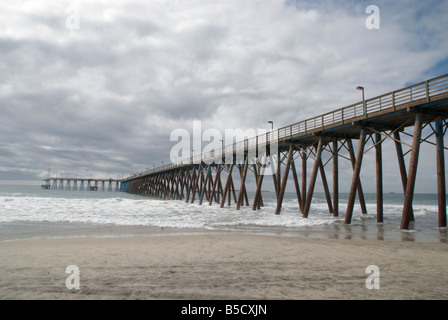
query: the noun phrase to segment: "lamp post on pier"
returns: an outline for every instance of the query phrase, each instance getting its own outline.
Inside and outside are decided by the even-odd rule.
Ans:
[[[360,86],[357,86],[356,88],[357,90],[361,90],[362,92],[363,109],[363,112],[365,117],[367,116],[367,112],[366,107],[365,98],[364,87]]]
[[[267,122],[271,124],[271,128],[270,139],[272,142],[273,138],[273,121],[269,121]]]

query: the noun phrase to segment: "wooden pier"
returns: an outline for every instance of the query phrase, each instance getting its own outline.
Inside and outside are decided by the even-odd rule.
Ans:
[[[42,189],[61,190],[99,191],[120,191],[120,187],[121,179],[104,179],[82,178],[72,178],[54,177],[50,177],[44,180],[45,184],[41,185]]]
[[[428,143],[435,146],[435,164],[437,171],[438,207],[438,227],[446,227],[446,198],[444,152],[444,136],[447,129],[448,107],[448,75],[444,75],[317,116],[222,148],[131,176],[121,181],[120,189],[127,192],[166,199],[176,199],[203,204],[217,203],[222,207],[234,204],[238,211],[242,205],[250,206],[246,188],[246,178],[253,173],[256,184],[256,190],[252,204],[252,210],[259,210],[263,205],[262,188],[266,170],[271,171],[277,202],[275,214],[280,214],[289,174],[292,174],[300,212],[305,219],[309,216],[315,186],[319,173],[324,188],[329,213],[339,217],[339,159],[345,159],[349,161],[353,170],[344,222],[351,223],[356,196],[363,213],[367,213],[360,176],[364,154],[373,149],[375,153],[376,166],[377,222],[383,222],[383,182],[382,157],[382,143],[386,140],[394,141],[404,195],[401,228],[408,230],[410,222],[414,220],[412,205],[416,180],[420,147],[421,143]],[[329,188],[325,168],[332,165],[332,195]],[[408,146],[409,162],[406,168],[403,145]],[[402,141],[403,135],[412,136],[412,145]],[[312,161],[311,176],[307,181],[308,160]],[[431,133],[426,137],[422,137],[423,128],[429,128]],[[234,186],[234,174],[239,176],[240,186]],[[407,127],[413,127],[412,135],[404,131]],[[242,161],[238,161],[237,154],[244,154]],[[324,161],[323,153],[329,156],[329,161]],[[435,137],[434,142],[429,137]],[[353,143],[357,141],[356,149]]]

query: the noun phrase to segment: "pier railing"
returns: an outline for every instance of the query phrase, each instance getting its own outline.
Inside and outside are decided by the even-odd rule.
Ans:
[[[358,120],[364,119],[384,113],[392,112],[425,102],[429,102],[448,97],[448,74],[441,76],[375,97],[314,117],[283,127],[273,130],[261,135],[231,144],[215,150],[203,153],[137,174],[131,176],[124,180],[134,179],[143,176],[158,172],[164,171],[181,166],[222,158],[226,154],[240,152],[254,147],[266,145],[274,142],[278,143],[289,139],[307,135],[312,133]]]

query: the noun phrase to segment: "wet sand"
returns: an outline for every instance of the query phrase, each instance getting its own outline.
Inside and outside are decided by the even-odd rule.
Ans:
[[[91,237],[0,241],[0,299],[186,299],[190,300],[213,299],[343,299],[448,299],[448,290],[446,276],[448,261],[447,243],[311,238],[260,234],[222,233],[174,234],[160,232],[155,236]],[[67,289],[66,280],[69,274],[65,272],[68,265],[76,265],[80,272],[80,289]],[[368,289],[365,282],[371,273],[366,273],[366,267],[376,265],[379,270],[379,289]]]
[[[0,241],[5,241],[27,239],[79,238],[90,237],[102,237],[143,236],[209,234],[227,234],[231,233],[267,235],[310,238],[334,239],[369,240],[392,241],[435,242],[448,243],[448,228],[443,228],[415,226],[411,223],[412,230],[406,231],[400,230],[398,226],[374,223],[371,216],[363,221],[356,221],[349,225],[341,223],[303,227],[251,227],[245,226],[229,228],[215,229],[171,228],[165,228],[150,226],[145,226],[83,223],[69,222],[6,222],[0,223]]]

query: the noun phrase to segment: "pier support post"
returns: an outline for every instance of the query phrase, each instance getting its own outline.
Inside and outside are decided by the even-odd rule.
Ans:
[[[407,180],[408,182],[406,167],[404,159],[402,146],[401,142],[400,133],[396,130],[393,135],[394,135],[394,139],[397,156],[399,167],[402,182],[403,192],[404,193],[406,192]],[[414,218],[413,209],[411,206],[411,212],[410,221],[414,221]]]
[[[366,129],[361,129],[355,165],[353,171],[353,175],[352,180],[351,187],[348,200],[347,209],[345,217],[345,224],[350,224],[351,222],[354,204],[356,195],[356,191],[359,185],[360,175],[361,168],[364,150],[366,135]]]
[[[231,182],[230,187],[230,189],[232,192],[235,205],[237,202],[237,198],[234,185],[233,179],[231,176],[230,184]],[[231,204],[231,194],[229,190],[228,199],[228,206],[232,205]]]
[[[319,139],[318,146],[316,152],[316,157],[312,173],[309,187],[308,192],[306,198],[306,203],[304,208],[303,217],[307,219],[312,199],[312,197],[314,190],[315,183],[317,175],[317,172],[319,168],[319,164],[321,160],[321,156],[323,147],[323,139],[321,136]]]
[[[261,203],[261,191],[264,175],[265,168],[263,164],[262,164],[259,169],[258,172],[258,177],[256,183],[257,183],[257,187],[256,190],[253,204],[252,209],[254,211],[258,209],[260,209]]]
[[[402,215],[402,219],[400,229],[409,229],[409,223],[411,219],[411,211],[413,199],[417,170],[421,136],[422,126],[422,118],[420,114],[417,114],[415,118],[414,130],[412,147],[411,156],[409,164],[409,169],[407,182],[404,203]]]
[[[276,199],[278,199],[278,195],[279,193],[277,180],[278,178],[276,173],[277,173],[276,167],[275,167],[274,163],[276,163],[276,166],[279,166],[280,164],[278,157],[276,161],[275,160],[271,153],[271,155],[269,156],[270,162],[270,167],[273,180],[274,187],[276,196]]]
[[[338,142],[337,138],[334,138],[333,141],[333,215],[334,217],[338,217],[339,213],[339,191],[338,170]]]
[[[254,171],[256,179],[257,185],[258,187],[258,183],[260,180],[260,188],[258,193],[256,205],[256,209],[260,210],[261,207],[264,206],[262,193],[261,190],[264,174],[264,168],[262,168],[262,166],[255,164],[254,165]]]
[[[220,206],[221,208],[224,207],[227,193],[230,202],[230,189],[232,178],[232,173],[234,165],[235,164],[230,164],[229,166],[227,178],[223,193]]]
[[[203,187],[201,187],[201,192],[199,201],[199,205],[202,205],[203,200],[204,196],[207,192],[207,182],[208,184],[210,180],[211,182],[212,177],[211,172],[211,165],[209,165],[207,169],[207,173],[205,178],[201,186],[203,185]]]
[[[216,170],[216,174],[215,179],[214,179],[212,188],[209,199],[209,205],[213,205],[212,204],[214,197],[216,200],[215,193],[215,192],[219,178],[220,173],[222,168],[222,165],[218,164]]]
[[[331,198],[325,172],[323,164],[321,159],[319,163],[319,170],[321,174],[321,177],[324,190],[328,207],[329,211],[329,213],[333,213],[333,208]]]
[[[365,201],[364,194],[361,182],[359,178],[357,192],[358,190],[358,197],[360,204],[361,208],[361,212],[366,215],[367,211]],[[353,171],[355,168],[356,160],[357,158],[355,157],[353,145],[351,139],[347,140],[347,144],[349,149],[350,157],[352,165]]]
[[[293,178],[295,186],[296,194],[298,201],[299,207],[302,214],[303,214],[303,208],[302,197],[299,184],[296,170],[294,160],[292,160],[291,165],[291,169],[293,174]]]
[[[277,199],[277,205],[275,213],[276,215],[280,214],[281,209],[284,195],[288,178],[291,162],[293,151],[293,146],[291,143],[288,153],[287,158],[287,162],[286,162],[280,189],[279,195]],[[279,165],[280,167],[280,162]]]
[[[305,151],[306,150],[303,150],[302,155],[302,199],[302,206],[305,211],[306,200],[307,180],[307,155]]]
[[[444,146],[444,135],[443,130],[442,119],[439,115],[435,120],[436,130],[436,146],[437,168],[437,175],[438,197],[438,227],[447,227],[446,210],[446,196],[445,173]]]
[[[192,198],[191,203],[193,203],[195,199],[196,192],[200,193],[198,184],[203,175],[203,170],[201,166],[200,165],[198,169],[197,176],[193,184],[192,194]]]
[[[192,191],[193,185],[193,181],[195,181],[195,169],[194,166],[188,174],[186,182],[186,202],[188,203],[190,198],[190,194]]]
[[[377,222],[383,222],[383,182],[382,159],[382,149],[381,134],[375,132],[375,136],[376,166],[376,186],[377,208]]]
[[[236,210],[240,210],[240,206],[242,205],[244,201],[245,192],[245,182],[247,174],[248,166],[249,166],[248,159],[249,161],[249,156],[247,155],[244,165],[243,170],[241,177],[241,181],[240,188],[238,196],[238,199],[237,203]]]

